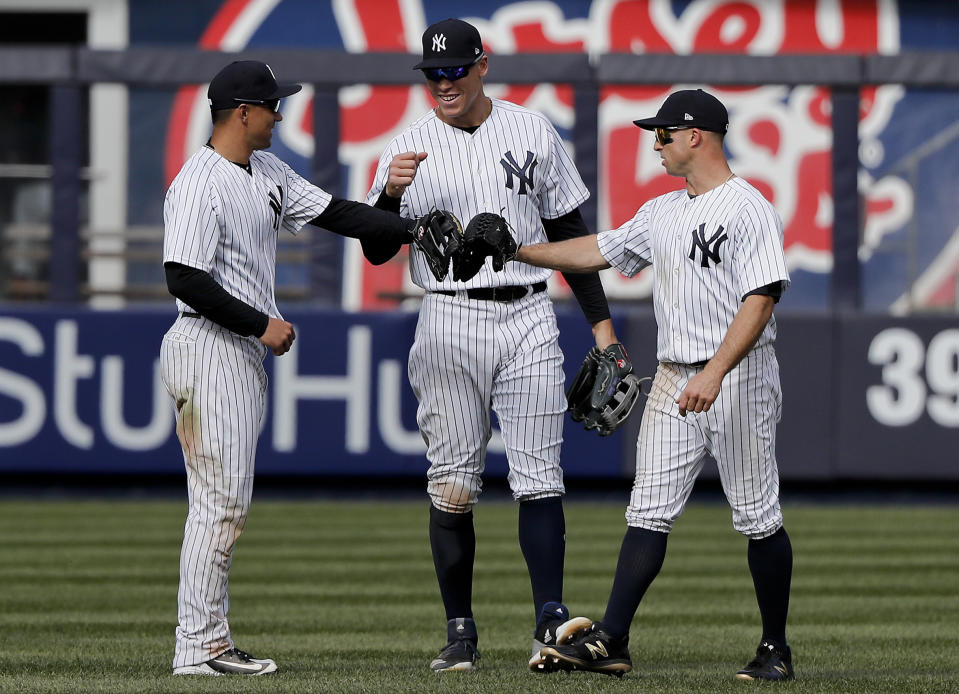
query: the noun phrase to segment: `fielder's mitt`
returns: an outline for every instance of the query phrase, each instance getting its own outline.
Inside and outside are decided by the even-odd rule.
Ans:
[[[413,243],[424,255],[430,270],[437,280],[441,282],[445,279],[448,272],[451,258],[461,248],[463,233],[462,227],[458,219],[450,212],[443,210],[434,210],[417,219],[413,229]]]
[[[515,258],[518,247],[510,232],[509,224],[501,215],[485,212],[472,217],[465,230],[462,247],[453,255],[453,279],[457,281],[466,281],[473,278],[484,264],[487,257],[492,257],[492,264],[494,271],[500,272],[507,262]]]
[[[633,373],[633,368],[623,345],[615,343],[603,350],[593,347],[584,360],[567,393],[568,409],[574,421],[582,421],[587,430],[597,430],[600,436],[609,436],[628,418],[635,406],[642,391],[642,382],[650,379],[638,379]]]

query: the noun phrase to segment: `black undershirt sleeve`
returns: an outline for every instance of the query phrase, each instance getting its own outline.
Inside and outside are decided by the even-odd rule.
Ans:
[[[166,262],[164,266],[167,286],[170,293],[182,301],[199,314],[239,335],[260,337],[265,333],[269,320],[269,316],[231,295],[206,272],[189,266],[173,262]]]
[[[393,213],[358,202],[334,197],[324,211],[309,223],[340,235],[370,241],[376,244],[397,244],[397,251],[399,246],[412,240],[411,232],[413,225],[412,220],[406,220]]]
[[[598,273],[564,273],[563,276],[591,326],[610,317],[608,302]],[[590,234],[578,207],[569,213],[555,219],[541,219],[548,240],[552,243]]]
[[[398,253],[403,244],[392,241],[375,241],[360,238],[361,244],[364,256],[372,265],[380,265],[390,260]],[[383,190],[374,205],[375,208],[399,215],[401,203],[401,199],[388,196]]]
[[[764,295],[773,297],[774,303],[778,303],[784,290],[784,283],[781,281],[776,281],[753,290],[744,295],[742,298],[743,302],[747,296],[754,295]]]

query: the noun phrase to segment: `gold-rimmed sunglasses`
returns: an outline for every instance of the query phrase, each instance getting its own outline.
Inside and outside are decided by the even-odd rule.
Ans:
[[[658,127],[654,129],[656,139],[662,147],[673,142],[673,140],[670,133],[683,130],[691,129],[691,126],[673,126],[671,127]]]

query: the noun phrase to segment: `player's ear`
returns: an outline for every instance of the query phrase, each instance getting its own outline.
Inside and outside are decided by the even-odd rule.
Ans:
[[[488,72],[488,58],[485,54],[478,62],[477,65],[478,73],[481,78],[485,78]]]

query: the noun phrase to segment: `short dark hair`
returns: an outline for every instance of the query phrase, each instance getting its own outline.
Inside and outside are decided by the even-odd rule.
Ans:
[[[211,116],[213,125],[218,125],[224,123],[229,119],[230,115],[235,109],[211,109]]]

